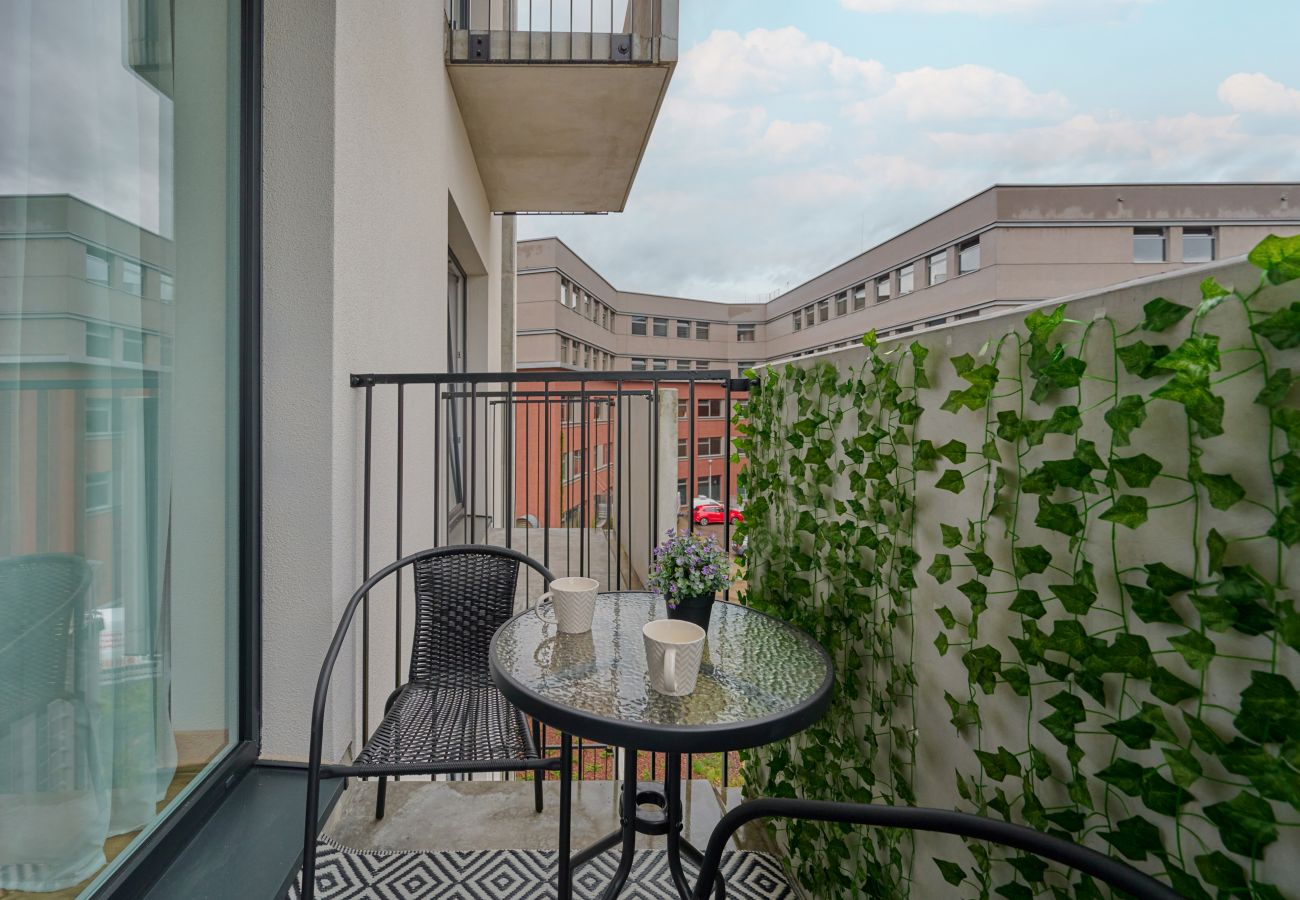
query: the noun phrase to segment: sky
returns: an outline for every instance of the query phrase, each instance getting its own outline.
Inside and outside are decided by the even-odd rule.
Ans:
[[[995,183],[1266,180],[1300,180],[1300,0],[762,0],[682,0],[679,61],[624,213],[581,217],[520,216],[520,237],[559,236],[620,289],[733,301],[760,301],[800,283]]]

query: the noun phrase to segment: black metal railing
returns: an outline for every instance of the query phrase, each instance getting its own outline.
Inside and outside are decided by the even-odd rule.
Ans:
[[[557,575],[596,577],[604,590],[643,590],[652,550],[670,528],[710,528],[730,548],[737,465],[732,458],[733,412],[737,401],[747,396],[748,382],[725,371],[547,372],[438,374],[358,374],[350,382],[361,393],[361,558],[363,579],[387,562],[424,547],[461,543],[490,544],[516,549],[536,558]],[[361,728],[366,737],[382,716],[382,706],[371,701],[403,683],[410,631],[403,620],[403,604],[410,606],[410,593],[399,572],[392,581],[399,603],[363,603],[361,611]],[[574,778],[614,779],[616,766],[613,747],[576,740]],[[684,777],[704,776],[725,790],[736,780],[735,753],[686,758]],[[694,499],[704,491],[723,511],[720,524],[698,524]],[[525,569],[518,604],[530,604],[544,590],[541,580]],[[656,780],[664,763],[661,754],[642,753],[640,773]],[[549,753],[558,753],[560,735],[548,729],[544,743]]]
[[[451,37],[447,53],[451,62],[578,62],[582,63],[655,62],[675,57],[675,51],[664,52],[663,38],[676,41],[676,0],[446,0],[446,13]]]

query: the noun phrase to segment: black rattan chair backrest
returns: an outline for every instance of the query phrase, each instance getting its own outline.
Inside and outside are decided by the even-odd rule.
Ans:
[[[553,577],[544,567],[518,555],[502,553],[498,548],[466,546],[433,551],[413,563],[415,578],[416,618],[409,679],[413,683],[429,682],[448,675],[461,674],[487,678],[489,644],[496,630],[513,615],[520,565],[526,563],[537,570],[547,585]]]
[[[73,692],[68,673],[78,622],[91,581],[90,565],[81,557],[69,554],[37,554],[0,560],[0,687],[0,724],[11,722]]]

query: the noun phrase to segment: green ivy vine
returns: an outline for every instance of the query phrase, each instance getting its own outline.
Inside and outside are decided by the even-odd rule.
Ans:
[[[1204,281],[1199,305],[1155,298],[1140,308],[1074,321],[1067,306],[1029,312],[1014,329],[955,357],[923,342],[880,344],[868,333],[861,366],[793,365],[761,372],[736,420],[744,457],[746,603],[786,618],[822,641],[837,662],[837,689],[829,715],[796,739],[743,754],[747,788],[758,794],[914,804],[924,775],[926,805],[948,805],[1027,824],[1129,859],[1191,898],[1285,896],[1265,862],[1300,851],[1300,618],[1288,577],[1295,577],[1289,551],[1300,539],[1300,414],[1292,390],[1300,374],[1287,364],[1300,342],[1300,238],[1267,238],[1248,257],[1263,275],[1245,290]],[[1095,884],[1025,855],[968,841],[966,858],[929,858],[907,834],[795,822],[783,834],[795,874],[814,897],[904,897],[923,864],[966,896],[1101,897]],[[944,773],[917,771],[935,741],[970,748],[950,791],[935,786]],[[919,728],[942,696],[947,735]]]

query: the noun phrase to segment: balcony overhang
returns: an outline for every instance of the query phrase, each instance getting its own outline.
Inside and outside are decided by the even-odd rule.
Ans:
[[[672,62],[642,64],[566,63],[517,64],[448,64],[448,71],[492,210],[499,212],[610,212],[623,211],[672,73]]]

